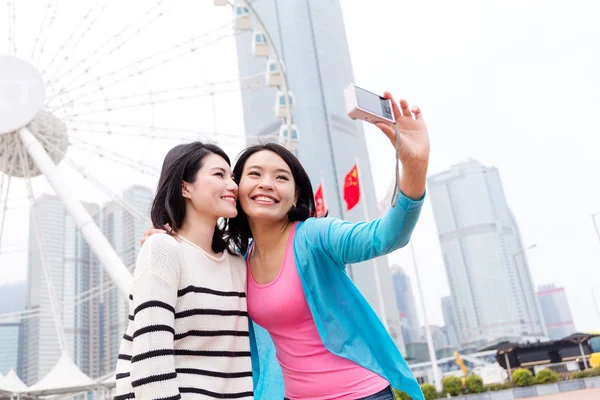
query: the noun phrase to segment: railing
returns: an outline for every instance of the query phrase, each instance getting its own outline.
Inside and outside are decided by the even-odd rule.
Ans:
[[[537,385],[525,387],[521,387],[498,391],[452,397],[453,400],[509,400],[549,395],[586,389],[600,389],[600,377],[585,378],[561,381],[556,383]]]

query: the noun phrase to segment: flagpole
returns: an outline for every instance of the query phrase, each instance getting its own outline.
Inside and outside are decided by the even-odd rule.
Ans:
[[[416,282],[419,294],[419,301],[423,315],[426,340],[434,378],[434,384],[438,392],[442,392],[442,380],[438,364],[435,348],[433,341],[431,329],[429,323],[424,299],[424,295],[420,279],[419,270],[413,242],[411,239],[409,242],[409,246],[415,272]]]
[[[325,208],[325,212],[328,212],[328,208],[327,205],[325,188],[324,183],[323,172],[321,173],[320,184],[321,189],[323,200],[323,201]]]
[[[323,198],[326,204],[326,196],[324,182],[323,176],[324,174],[322,169],[321,174],[321,182],[320,180],[321,185]],[[354,281],[353,268],[352,264],[348,264],[347,272],[351,280]],[[345,214],[343,206],[340,210],[342,220],[345,220]],[[329,211],[327,206],[326,210]]]
[[[389,332],[388,320],[383,297],[379,271],[377,259],[373,258],[372,260],[374,264],[374,275],[377,294],[381,319],[384,325],[385,329]],[[366,196],[363,195],[363,201],[359,198],[359,203],[362,203],[362,207],[364,216],[365,223],[370,221],[366,201]],[[361,185],[363,181],[362,180],[360,170],[358,157],[355,157],[355,163],[357,172],[357,176],[359,185],[359,196],[361,195],[362,190]]]

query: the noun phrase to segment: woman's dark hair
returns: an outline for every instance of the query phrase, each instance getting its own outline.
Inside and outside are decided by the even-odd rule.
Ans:
[[[315,216],[316,209],[312,185],[307,173],[295,155],[283,146],[277,143],[266,143],[251,146],[242,151],[237,158],[233,173],[237,184],[239,185],[244,167],[248,159],[254,154],[261,151],[270,151],[280,156],[290,169],[294,179],[296,187],[296,205],[289,211],[287,216],[289,221],[304,221],[310,217]],[[252,237],[248,221],[248,217],[241,207],[239,200],[237,206],[238,213],[236,217],[229,220],[229,228],[228,226],[229,239],[233,247],[238,249],[243,255],[247,252],[249,241]]]
[[[168,152],[164,160],[156,193],[151,209],[151,221],[155,227],[163,229],[167,223],[176,232],[182,227],[186,213],[186,206],[182,191],[182,181],[194,183],[198,172],[203,165],[203,161],[206,156],[213,154],[220,156],[231,166],[230,158],[219,146],[197,142],[186,144],[177,145]],[[214,252],[218,253],[229,249],[228,242],[225,237],[225,233],[228,221],[224,220],[220,225],[216,224],[211,247]]]

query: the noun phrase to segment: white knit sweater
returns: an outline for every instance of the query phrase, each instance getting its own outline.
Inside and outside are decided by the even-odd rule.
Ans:
[[[123,338],[116,370],[117,380],[115,400],[129,399],[160,400],[228,398],[233,399],[253,399],[246,296],[246,271],[243,258],[224,253],[220,258],[212,257],[187,243],[180,243],[167,234],[155,234],[146,240],[137,259],[130,302],[129,325]]]

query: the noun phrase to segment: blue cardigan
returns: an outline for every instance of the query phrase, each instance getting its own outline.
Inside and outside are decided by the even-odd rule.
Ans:
[[[350,360],[380,375],[395,388],[407,393],[414,400],[425,400],[420,387],[397,347],[374,311],[347,275],[345,269],[346,264],[354,264],[387,254],[406,245],[418,220],[423,200],[414,201],[401,194],[396,206],[392,208],[381,218],[368,222],[352,223],[330,218],[311,218],[298,224],[294,241],[294,258],[308,305],[313,317],[319,334],[326,348],[332,353]],[[284,397],[282,373],[275,355],[275,348],[267,330],[250,321],[250,340],[255,399],[278,400]]]

